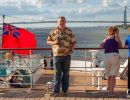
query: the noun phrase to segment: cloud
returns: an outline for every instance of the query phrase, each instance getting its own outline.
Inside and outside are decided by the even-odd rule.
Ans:
[[[40,0],[22,0],[25,2],[29,5],[31,5],[38,8],[42,8],[42,1]]]
[[[103,6],[106,7],[107,7],[111,4],[112,0],[103,0],[102,3]]]
[[[123,7],[128,5],[128,0],[125,0],[119,4]]]
[[[40,9],[45,6],[48,5],[46,6],[51,5],[56,5],[58,3],[54,0],[21,0],[27,3],[29,5],[31,5],[38,8],[39,9]]]
[[[130,0],[103,0],[102,2],[102,6],[105,7],[112,7],[110,8],[117,7],[123,7],[128,5],[128,2],[130,2]]]
[[[109,18],[111,18],[110,16],[123,16],[123,8],[122,10],[123,5],[128,4],[128,3],[130,0],[94,0],[95,1],[89,0],[0,0],[0,7],[2,10],[0,11],[1,15],[3,12],[8,15],[14,15],[35,17],[36,16],[40,17],[41,20],[42,18],[48,20],[55,19],[59,16],[64,15],[68,18],[72,20],[72,19],[77,20],[93,20],[98,18],[96,17],[100,17],[103,18],[103,16],[109,16]]]
[[[19,0],[0,0],[0,6],[4,7],[8,7],[9,6],[13,8],[15,8],[15,7],[20,9],[21,3]]]
[[[124,0],[123,3],[126,7],[127,6],[128,0]]]
[[[76,3],[80,4],[85,3],[88,1],[86,0],[62,0],[62,3]]]

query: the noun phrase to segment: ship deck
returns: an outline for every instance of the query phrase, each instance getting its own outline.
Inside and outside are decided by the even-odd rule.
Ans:
[[[114,98],[108,96],[107,90],[96,90],[97,87],[95,86],[90,86],[89,83],[91,84],[91,78],[90,76],[89,78],[90,72],[72,71],[70,71],[70,81],[69,94],[67,96],[63,96],[61,95],[57,97],[55,97],[51,96],[51,95],[47,89],[46,83],[49,81],[51,81],[53,78],[54,71],[52,70],[44,70],[43,68],[43,73],[39,80],[38,80],[33,89],[29,93],[28,89],[24,89],[20,91],[20,89],[8,90],[1,90],[0,95],[0,100],[126,100],[127,98],[126,99],[127,84],[127,80],[123,80],[117,79],[117,84],[115,85],[119,85],[115,88],[115,92],[116,94]],[[107,85],[107,80],[102,80],[103,85]],[[118,87],[118,86],[122,86],[123,87]],[[37,85],[40,84],[42,85]],[[87,75],[88,77],[86,77]]]

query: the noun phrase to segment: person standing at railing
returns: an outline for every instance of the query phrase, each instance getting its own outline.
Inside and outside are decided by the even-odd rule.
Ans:
[[[104,52],[105,53],[104,57],[103,61],[104,59],[105,73],[105,74],[108,78],[108,84],[109,96],[114,96],[115,94],[114,95],[114,90],[116,83],[116,76],[118,75],[120,66],[120,58],[119,51],[118,49],[122,47],[122,43],[120,38],[119,36],[119,32],[118,28],[114,27],[110,27],[109,29],[108,36],[101,42],[100,47],[105,49]]]
[[[62,16],[58,18],[58,25],[55,29],[51,31],[49,35],[47,40],[47,44],[51,45],[52,46],[53,56],[53,62],[55,71],[54,82],[54,91],[53,96],[55,96],[59,95],[60,91],[60,85],[62,85],[62,89],[63,95],[67,95],[68,91],[69,83],[69,72],[70,68],[71,54],[74,50],[75,45],[76,41],[75,37],[71,30],[67,27],[66,26],[66,18]]]
[[[11,66],[11,51],[7,51],[5,55],[6,62],[9,67]]]
[[[47,65],[46,56],[44,56],[43,59],[44,69],[47,69]]]
[[[15,56],[15,52],[13,51],[11,51],[11,58],[13,62],[15,59],[14,60]]]
[[[49,65],[51,70],[53,70],[54,65],[53,64],[53,53],[51,51],[50,58]]]
[[[129,49],[128,58],[128,86],[127,97],[130,98],[130,35],[128,35],[125,41],[125,43],[124,47],[128,48]]]

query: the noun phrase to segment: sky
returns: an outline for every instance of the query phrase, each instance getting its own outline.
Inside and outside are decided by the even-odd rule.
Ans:
[[[130,20],[130,11],[129,13],[130,7],[130,0],[0,0],[0,14],[1,18],[0,18],[2,21],[2,15],[4,14],[8,16],[4,19],[7,21],[20,21],[24,20],[28,21],[41,20],[58,20],[56,19],[60,16],[65,16],[67,20],[99,20],[97,21],[105,20],[110,21],[108,20],[121,21],[123,20],[123,16],[124,6],[127,6],[127,20]]]

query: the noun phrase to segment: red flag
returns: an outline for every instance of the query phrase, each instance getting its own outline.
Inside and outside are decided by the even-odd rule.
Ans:
[[[36,48],[36,43],[35,34],[29,31],[24,29],[25,28],[18,28],[9,24],[4,24],[3,27],[2,42],[2,48]],[[30,50],[16,50],[13,52],[24,55],[30,54]]]

